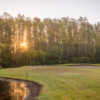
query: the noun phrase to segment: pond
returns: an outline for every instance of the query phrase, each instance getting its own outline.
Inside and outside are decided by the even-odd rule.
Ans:
[[[40,93],[42,87],[43,86],[38,83],[31,81],[29,81],[17,79],[3,78],[4,77],[0,78],[0,100],[37,100],[38,97]]]

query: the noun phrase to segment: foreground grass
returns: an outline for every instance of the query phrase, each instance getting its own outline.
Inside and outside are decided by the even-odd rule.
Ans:
[[[96,67],[91,68],[77,67],[68,67],[64,65],[60,65],[58,66],[43,66],[27,67],[29,66],[24,67],[16,68],[0,69],[0,76],[3,77],[7,77],[23,79],[35,81],[41,83],[43,85],[43,89],[41,94],[39,98],[39,100],[100,100],[100,68]]]

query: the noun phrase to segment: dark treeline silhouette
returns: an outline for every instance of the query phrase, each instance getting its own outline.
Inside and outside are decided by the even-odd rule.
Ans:
[[[81,16],[78,20],[66,17],[64,17],[60,19],[54,19],[46,18],[42,20],[38,18],[34,18],[34,19],[26,17],[22,15],[18,15],[17,17],[13,17],[7,13],[4,13],[0,18],[0,65],[4,66],[27,65],[47,64],[53,64],[72,63],[99,63],[100,61],[100,23],[94,24],[90,24],[86,18]]]

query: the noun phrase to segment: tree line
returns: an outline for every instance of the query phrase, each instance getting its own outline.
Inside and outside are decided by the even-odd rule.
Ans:
[[[4,13],[0,18],[0,64],[4,67],[14,66],[25,65],[30,65],[49,64],[54,64],[73,63],[100,63],[100,23],[93,24],[89,23],[86,17],[81,17],[77,20],[72,18],[67,17],[59,18],[61,19],[56,19],[46,18],[42,20],[41,19],[36,17],[32,19],[33,18],[25,17],[24,15],[20,15],[20,13],[17,17],[13,17],[7,13]]]

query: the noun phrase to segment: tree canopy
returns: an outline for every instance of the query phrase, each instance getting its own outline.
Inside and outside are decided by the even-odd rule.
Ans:
[[[18,15],[17,17],[13,17],[7,13],[4,13],[0,18],[0,65],[4,66],[5,67],[11,66],[26,65],[48,64],[53,64],[72,63],[100,63],[100,25],[99,21],[97,24],[92,24],[88,22],[87,18],[83,17],[81,17],[77,20],[72,18],[66,17],[65,17],[58,19],[54,19],[46,18],[42,20],[39,18],[30,18],[26,17],[23,15]]]

